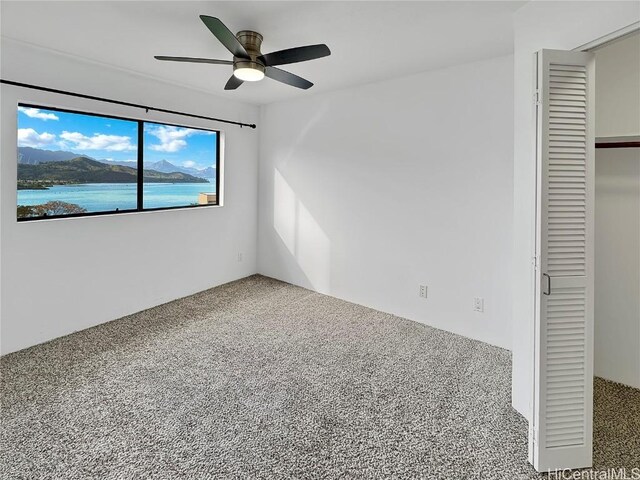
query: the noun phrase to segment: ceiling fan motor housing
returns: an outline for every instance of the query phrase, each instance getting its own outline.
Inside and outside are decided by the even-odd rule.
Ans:
[[[250,59],[243,58],[234,56],[234,70],[241,68],[247,68],[257,70],[264,73],[265,69],[265,65],[257,59],[263,54],[260,52],[263,36],[257,32],[246,30],[244,30],[237,33],[236,37],[243,46],[250,57]]]

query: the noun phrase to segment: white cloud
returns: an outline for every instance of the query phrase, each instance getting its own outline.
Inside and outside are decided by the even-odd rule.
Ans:
[[[36,108],[18,107],[18,110],[26,115],[31,118],[34,118],[46,121],[47,120],[60,120],[55,114],[42,112]]]
[[[182,166],[183,166],[187,168],[192,168],[196,166],[196,162],[190,160],[182,162]]]
[[[127,136],[109,135],[95,133],[91,138],[79,132],[70,132],[64,131],[60,136],[63,140],[62,144],[73,144],[68,148],[74,148],[80,150],[96,150],[119,151],[130,151],[138,149],[135,145],[131,144],[131,137]]]
[[[205,134],[209,135],[215,133],[206,131],[172,126],[159,126],[155,127],[146,127],[146,132],[155,137],[161,142],[150,146],[150,150],[173,153],[178,151],[187,146],[186,138],[189,136],[199,134]]]
[[[25,129],[18,129],[18,146],[23,147],[30,147],[39,148],[52,145],[56,140],[56,136],[50,133],[44,132],[40,134],[30,127]]]
[[[192,133],[192,130],[184,128],[180,128],[171,126],[161,126],[153,128],[149,128],[147,132],[159,139],[161,143],[149,146],[152,150],[166,152],[176,152],[185,147],[187,143],[184,139]]]

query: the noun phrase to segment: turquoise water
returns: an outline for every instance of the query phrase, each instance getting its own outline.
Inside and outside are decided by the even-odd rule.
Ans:
[[[34,205],[43,204],[50,201],[60,201],[78,205],[90,212],[94,212],[135,209],[137,204],[136,184],[106,184],[61,185],[53,186],[46,190],[18,190],[17,205]],[[215,179],[210,179],[210,183],[148,183],[144,185],[143,190],[144,208],[153,208],[181,206],[188,206],[197,202],[199,193],[216,193]]]

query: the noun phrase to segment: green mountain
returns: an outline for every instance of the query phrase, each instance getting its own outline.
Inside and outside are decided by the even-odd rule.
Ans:
[[[33,164],[18,164],[18,188],[43,188],[55,184],[115,183],[137,183],[137,170],[130,167],[118,165],[109,165],[84,156],[80,156],[71,160]],[[144,169],[143,174],[144,182],[151,183],[210,183],[205,179],[180,172],[166,173]]]

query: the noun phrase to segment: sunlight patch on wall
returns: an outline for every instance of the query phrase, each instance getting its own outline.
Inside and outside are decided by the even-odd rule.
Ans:
[[[275,170],[274,179],[274,227],[290,253],[295,256],[296,238],[296,195],[288,184],[281,175],[278,170]]]
[[[287,249],[314,289],[320,293],[330,293],[330,240],[309,211],[301,201],[280,172],[276,169],[274,173],[274,227]]]

